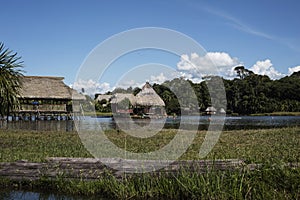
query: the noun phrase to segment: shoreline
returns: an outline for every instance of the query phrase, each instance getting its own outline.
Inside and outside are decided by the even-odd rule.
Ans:
[[[269,113],[260,113],[245,115],[240,114],[236,113],[229,113],[224,116],[226,116],[230,117],[243,116],[300,116],[300,112],[273,112]],[[96,112],[94,113],[86,113],[87,116],[104,117],[113,117],[113,113],[106,113]],[[190,115],[193,116],[209,116],[209,115],[202,113],[199,115]],[[173,115],[169,115],[166,117],[170,118],[174,117]],[[179,114],[178,116],[180,116]]]

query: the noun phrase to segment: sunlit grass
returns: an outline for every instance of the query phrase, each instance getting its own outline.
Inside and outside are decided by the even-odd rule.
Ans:
[[[246,170],[242,171],[237,170],[231,171],[210,171],[202,174],[190,172],[182,171],[175,174],[162,174],[158,175],[148,174],[138,174],[119,179],[108,173],[103,174],[99,179],[94,181],[76,180],[72,180],[66,179],[62,176],[52,179],[43,178],[39,180],[33,181],[12,182],[4,179],[0,179],[0,187],[9,188],[13,186],[14,189],[22,188],[24,190],[45,190],[49,192],[73,195],[85,195],[92,199],[97,199],[101,198],[110,199],[199,199],[300,199],[300,169],[295,169],[265,166],[258,170],[250,171]]]
[[[109,173],[104,173],[97,181],[71,180],[61,176],[51,180],[46,177],[39,180],[15,182],[0,178],[0,188],[19,188],[33,190],[37,189],[76,195],[87,195],[92,198],[97,199],[101,197],[116,199],[142,198],[191,199],[300,199],[300,168],[295,169],[286,167],[281,163],[292,162],[299,162],[300,148],[300,127],[291,128],[224,131],[214,148],[205,159],[220,159],[233,158],[242,159],[249,163],[263,163],[262,167],[252,171],[246,169],[221,171],[214,170],[203,173],[198,173],[183,171],[172,174],[137,174],[118,179]],[[9,162],[24,159],[37,162],[44,161],[46,157],[92,157],[85,148],[76,132],[45,132],[18,130],[0,130],[0,162]],[[120,147],[135,152],[147,152],[157,150],[171,141],[176,134],[176,130],[165,129],[153,137],[143,139],[130,136],[121,131],[112,130],[105,132],[110,140]],[[190,147],[180,158],[181,160],[199,159],[198,154],[206,133],[205,131],[199,131]]]
[[[253,162],[257,163],[269,161],[292,162],[299,162],[300,148],[300,127],[293,127],[291,128],[269,129],[245,130],[223,131],[217,143],[205,159],[232,159],[230,158],[242,159],[249,163]],[[23,159],[31,161],[35,161],[39,162],[45,160],[46,157],[92,157],[85,148],[76,132],[61,132],[45,131],[41,132],[37,131],[13,130],[0,130],[0,161],[14,161]],[[106,134],[112,142],[121,148],[126,148],[126,150],[138,153],[141,152],[149,152],[157,150],[169,143],[173,139],[178,130],[169,129],[165,129],[156,135],[150,138],[139,138],[128,135],[121,131],[112,130],[106,131]],[[179,158],[182,160],[196,160],[201,159],[199,156],[199,150],[206,134],[206,131],[198,131],[193,142],[186,152]]]
[[[264,113],[252,114],[249,116],[300,116],[300,112],[274,112],[270,113]]]
[[[76,132],[58,132],[50,131],[52,132],[44,131],[42,132],[34,131],[16,130],[18,131],[10,130],[0,130],[0,162],[8,162],[20,160],[27,160],[31,161],[38,162],[44,161],[46,157],[91,157],[82,144]]]

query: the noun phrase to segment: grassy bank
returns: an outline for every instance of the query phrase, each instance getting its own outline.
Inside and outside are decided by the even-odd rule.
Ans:
[[[207,157],[207,159],[225,159],[236,158],[245,160],[248,163],[259,163],[267,161],[294,162],[300,162],[300,127],[290,127],[292,128],[269,129],[245,130],[223,131],[217,143]],[[77,132],[49,132],[45,131],[41,132],[36,131],[14,130],[0,130],[0,162],[10,162],[23,159],[35,162],[43,161],[47,157],[92,157],[82,144]],[[127,150],[135,152],[147,152],[156,150],[169,143],[177,133],[177,130],[165,129],[151,138],[136,138],[114,130],[107,131],[106,134],[115,144],[122,148],[126,147]],[[189,160],[200,159],[198,153],[207,131],[198,131],[193,143],[188,149],[179,159]]]
[[[270,113],[264,113],[252,114],[249,116],[300,116],[300,112],[274,112]]]
[[[255,170],[212,171],[202,174],[182,171],[177,174],[154,176],[150,174],[139,174],[121,179],[117,179],[108,173],[104,174],[95,181],[73,180],[66,179],[63,175],[58,177],[54,180],[50,180],[46,177],[37,181],[23,181],[15,182],[8,180],[0,179],[0,187],[4,188],[11,187],[17,189],[42,190],[52,191],[67,194],[97,196],[109,198],[157,198],[180,199],[194,198],[207,199],[300,199],[300,168],[295,169],[284,167],[281,163],[294,162],[300,162],[300,127],[291,128],[252,130],[224,131],[215,147],[206,159],[240,158],[249,163],[262,163],[262,167]],[[76,132],[48,132],[0,130],[0,162],[9,162],[24,159],[37,162],[44,161],[46,157],[91,157],[82,144]],[[127,146],[127,150],[135,152],[146,152],[155,150],[167,144],[176,135],[176,130],[164,130],[150,139],[134,138],[117,131],[106,131],[107,136],[117,145],[121,147]],[[205,131],[199,131],[193,143],[184,155],[179,159],[199,159],[198,152],[206,133]],[[126,145],[124,140],[126,137]]]
[[[112,117],[113,115],[113,113],[111,112],[100,112],[97,111],[93,112],[85,112],[84,115],[87,116],[95,116],[96,115],[98,117]]]

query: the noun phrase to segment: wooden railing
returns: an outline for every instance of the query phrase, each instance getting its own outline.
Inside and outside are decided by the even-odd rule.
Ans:
[[[20,112],[21,111],[42,111],[40,112],[45,111],[61,111],[65,112],[67,111],[66,104],[53,105],[49,104],[36,105],[32,105],[24,104],[22,105],[21,106]]]

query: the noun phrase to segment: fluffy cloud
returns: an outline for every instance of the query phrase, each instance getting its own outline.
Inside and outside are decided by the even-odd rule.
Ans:
[[[290,75],[294,73],[295,72],[296,72],[300,71],[300,66],[295,66],[297,67],[289,68],[288,69],[288,75]]]
[[[80,92],[82,92],[83,89],[84,91],[84,93],[89,95],[93,95],[96,93],[104,93],[108,91],[111,91],[115,88],[111,88],[110,84],[105,82],[103,83],[98,83],[92,80],[82,80],[80,79],[72,85],[70,86],[74,89]]]
[[[205,56],[200,56],[196,53],[192,53],[190,56],[185,54],[181,56],[181,60],[177,63],[177,69],[182,72],[188,77],[186,78],[190,78],[190,77],[199,79],[200,78],[207,75],[220,75],[226,77],[230,76],[229,77],[233,75],[232,70],[234,67],[241,64],[241,62],[236,58],[231,57],[228,53],[222,52],[209,52],[204,55]]]
[[[263,61],[258,61],[249,69],[252,71],[257,74],[263,75],[267,75],[268,76],[272,79],[276,79],[280,78],[284,76],[285,75],[281,73],[276,70],[273,66],[273,65],[269,59],[267,59]]]
[[[152,75],[151,74],[150,81],[152,83],[156,83],[160,84],[166,81],[167,80],[169,79],[163,74],[165,73],[160,73],[160,74],[156,76]]]
[[[142,87],[140,86],[144,83],[140,83],[135,80],[123,80],[119,82],[118,82],[116,86],[116,88],[121,88],[126,89],[130,87],[134,88],[137,87]]]
[[[171,80],[177,77],[180,77],[178,73],[171,73],[166,75],[165,73],[161,72],[160,74],[156,75],[149,75],[151,76],[147,79],[139,82],[140,81],[132,80],[126,80],[120,81],[117,85],[117,87],[126,89],[130,87],[134,88],[137,87],[141,88],[145,83],[146,82],[148,82],[152,84],[157,83],[157,84],[161,84],[166,81],[169,80]]]

